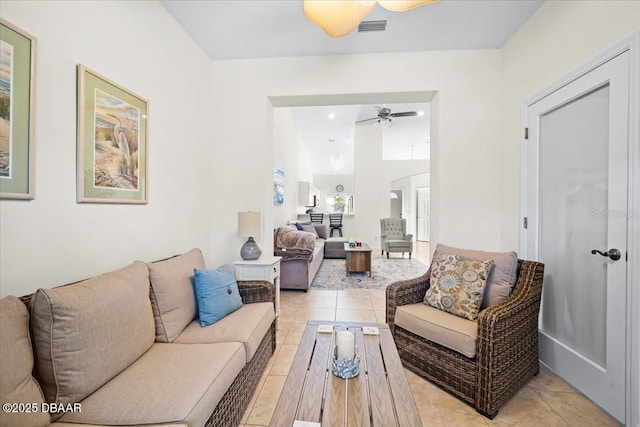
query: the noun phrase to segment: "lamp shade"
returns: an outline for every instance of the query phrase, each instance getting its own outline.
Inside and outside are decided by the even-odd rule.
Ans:
[[[262,217],[261,212],[238,212],[238,234],[243,237],[251,237],[258,236],[262,235]]]
[[[406,11],[439,0],[324,0],[303,0],[303,9],[305,14],[309,20],[318,26],[330,36],[335,38],[342,37],[352,32],[369,13],[379,4],[384,8],[390,11]]]
[[[320,27],[329,35],[333,37],[341,37],[347,35],[356,28],[359,24],[376,6],[376,1],[355,1],[333,0],[303,0],[303,9],[305,14],[309,20]]]
[[[390,11],[406,11],[426,4],[431,3],[438,1],[439,0],[378,0],[377,3],[384,8]]]

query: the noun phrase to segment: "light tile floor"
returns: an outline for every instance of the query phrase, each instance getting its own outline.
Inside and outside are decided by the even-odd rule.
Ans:
[[[409,371],[405,372],[424,426],[574,426],[578,427],[599,426],[618,426],[617,422],[561,379],[542,366],[541,371],[508,402],[502,407],[494,420],[489,420],[479,414],[472,408]],[[273,413],[306,324],[307,320],[344,320],[385,323],[385,292],[377,290],[347,290],[343,291],[321,290],[311,290],[306,293],[297,291],[281,291],[281,316],[277,330],[277,347],[242,420],[242,427],[267,426]],[[421,255],[423,262],[428,262],[429,252],[428,247]]]

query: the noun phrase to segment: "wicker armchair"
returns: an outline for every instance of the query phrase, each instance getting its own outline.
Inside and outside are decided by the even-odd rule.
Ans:
[[[405,367],[472,406],[481,414],[491,419],[497,415],[499,408],[505,403],[526,383],[539,372],[538,335],[538,321],[543,279],[544,264],[538,262],[518,260],[518,271],[517,282],[511,295],[504,300],[481,311],[477,320],[477,352],[475,358],[469,358],[455,351],[416,335],[394,324],[396,307],[421,302],[430,284],[430,270],[419,278],[396,282],[386,288],[386,321],[390,327],[401,359]]]

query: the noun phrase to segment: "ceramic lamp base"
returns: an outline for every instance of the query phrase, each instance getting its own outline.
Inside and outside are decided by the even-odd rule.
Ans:
[[[257,244],[251,236],[248,239],[241,248],[241,256],[243,260],[258,260],[261,255],[261,250]]]

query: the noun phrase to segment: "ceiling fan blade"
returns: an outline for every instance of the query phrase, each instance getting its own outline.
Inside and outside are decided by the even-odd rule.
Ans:
[[[390,114],[391,117],[405,117],[416,116],[418,112],[412,111],[411,112],[407,112],[393,113]]]
[[[378,117],[374,117],[372,118],[366,119],[354,122],[357,124],[368,122],[373,120],[377,120],[380,118]]]

